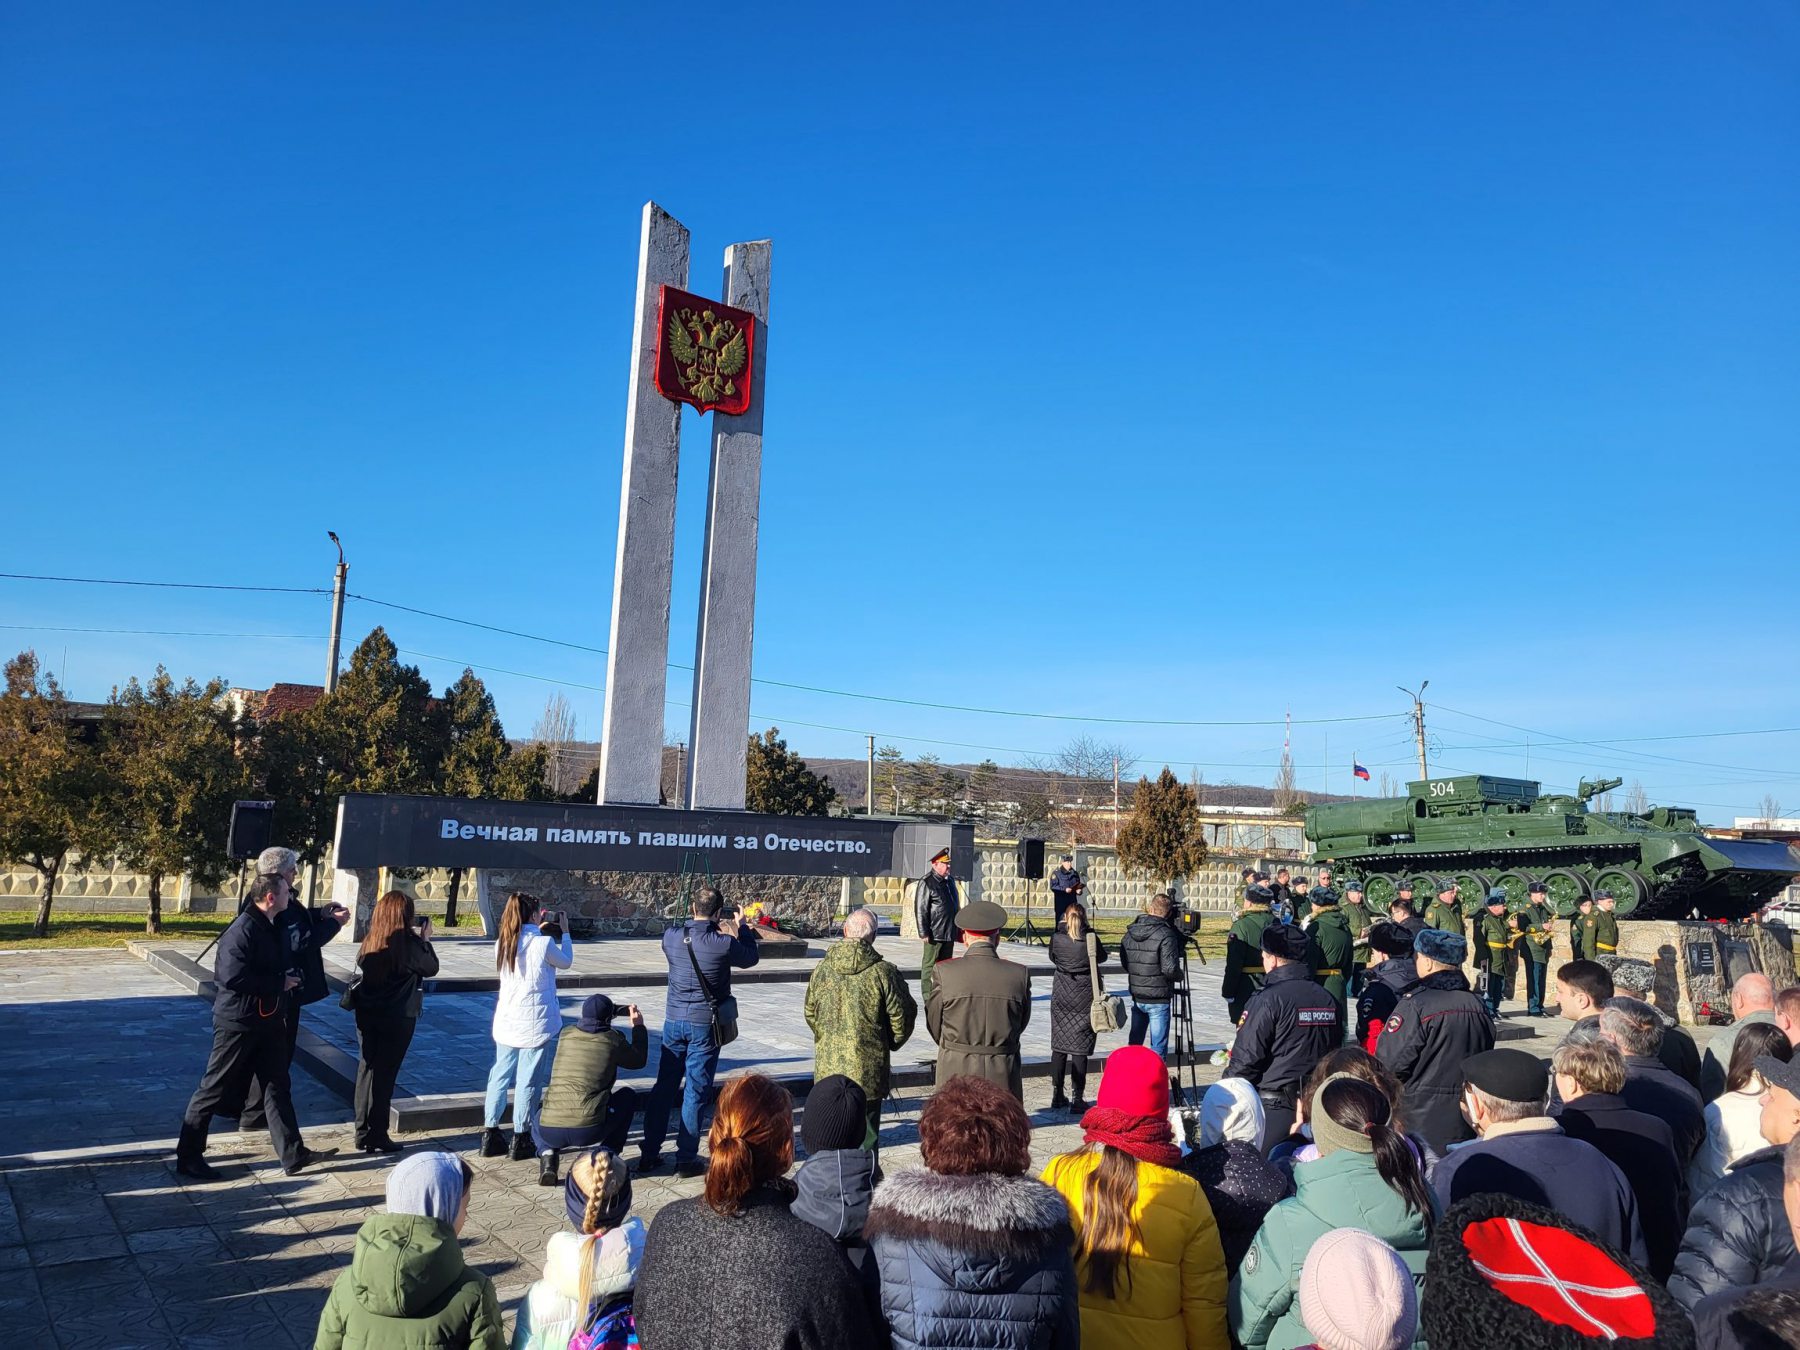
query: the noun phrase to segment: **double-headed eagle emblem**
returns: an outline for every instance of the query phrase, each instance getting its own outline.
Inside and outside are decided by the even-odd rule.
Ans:
[[[659,391],[672,400],[690,403],[702,412],[714,410],[740,416],[749,406],[755,318],[749,313],[665,286],[661,295],[659,341],[656,380]]]

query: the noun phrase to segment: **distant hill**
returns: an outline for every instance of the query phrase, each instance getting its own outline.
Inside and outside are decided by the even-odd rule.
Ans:
[[[1078,785],[1056,773],[1027,766],[1000,765],[991,794],[999,801],[1016,801],[1042,794],[1062,806],[1082,795],[1093,806],[1110,802],[1111,783]],[[808,756],[808,766],[832,784],[844,809],[859,812],[864,806],[867,760]],[[1201,782],[1198,786],[1203,806],[1218,808],[1274,808],[1273,788],[1241,784]],[[576,784],[585,780],[599,764],[600,742],[573,742],[563,750],[568,774]],[[674,799],[677,768],[682,755],[674,745],[663,747],[663,775],[665,796]],[[1145,764],[1120,779],[1121,804],[1127,805],[1140,776],[1157,773],[1162,766]],[[971,763],[943,763],[936,767],[967,781],[977,766]],[[1304,792],[1306,799],[1313,802],[1350,800],[1349,796]],[[877,797],[881,797],[882,765],[877,765]],[[514,744],[519,747],[529,742],[517,739]],[[884,807],[878,799],[877,811]]]

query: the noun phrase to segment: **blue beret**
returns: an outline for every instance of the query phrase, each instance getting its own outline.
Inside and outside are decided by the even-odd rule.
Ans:
[[[1467,955],[1468,947],[1466,939],[1461,935],[1443,930],[1425,928],[1415,935],[1414,948],[1417,953],[1452,967],[1462,965]]]

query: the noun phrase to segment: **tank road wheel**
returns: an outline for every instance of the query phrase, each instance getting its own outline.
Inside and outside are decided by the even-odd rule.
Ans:
[[[1495,884],[1506,891],[1509,909],[1521,908],[1529,901],[1529,885],[1536,879],[1533,873],[1522,869],[1516,869],[1499,874],[1495,879]]]
[[[1648,899],[1648,888],[1642,877],[1633,870],[1615,867],[1604,870],[1595,878],[1594,890],[1610,889],[1615,899],[1615,916],[1622,918],[1630,915]]]
[[[1590,893],[1586,879],[1576,872],[1568,869],[1555,869],[1544,874],[1541,879],[1546,886],[1547,896],[1557,916],[1565,918],[1575,913],[1579,901]]]
[[[1475,915],[1485,908],[1487,894],[1492,885],[1487,874],[1476,871],[1457,872],[1454,877],[1459,887],[1459,899],[1465,917]]]
[[[1384,915],[1398,893],[1397,878],[1383,874],[1373,874],[1365,879],[1365,905],[1373,914]]]
[[[1422,872],[1413,874],[1410,878],[1413,885],[1415,907],[1418,914],[1422,916],[1427,906],[1436,898],[1440,884],[1440,878],[1434,874]]]

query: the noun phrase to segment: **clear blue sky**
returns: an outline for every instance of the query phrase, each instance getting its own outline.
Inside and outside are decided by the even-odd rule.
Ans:
[[[775,239],[756,669],[759,678],[995,709],[1214,721],[1396,714],[1390,721],[1295,728],[1304,785],[1349,790],[1348,756],[1408,776],[1401,684],[1431,679],[1432,731],[1446,767],[1521,773],[1528,726],[1532,772],[1556,783],[1611,770],[1717,819],[1754,811],[1765,791],[1800,811],[1800,733],[1547,748],[1544,734],[1586,740],[1800,727],[1793,534],[1800,366],[1800,17],[1788,3],[1513,6],[918,6],[883,18],[845,8],[620,6],[10,4],[0,54],[0,439],[7,507],[0,571],[328,586],[335,528],[349,544],[353,591],[600,647],[606,641],[639,208],[654,197],[691,227],[700,289],[732,239]],[[247,685],[321,678],[320,641],[49,632],[57,626],[322,635],[322,598],[0,583],[4,645],[36,645],[83,698],[156,664]],[[952,759],[1056,747],[1084,730],[1221,780],[1269,781],[1282,730],[1092,725],[917,708],[758,685],[752,713],[808,754],[860,754],[863,732]],[[467,662],[597,687],[604,658],[353,603],[351,640],[381,620],[441,687]],[[691,655],[707,424],[688,418],[672,654]],[[525,733],[553,684],[487,671],[511,731]],[[587,736],[599,733],[599,693],[570,687]]]

